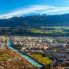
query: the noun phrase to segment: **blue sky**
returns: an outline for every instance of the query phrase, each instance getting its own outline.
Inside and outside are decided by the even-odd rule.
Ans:
[[[15,12],[18,12],[19,11],[19,13],[16,14],[21,15],[23,11],[23,14],[26,14],[28,11],[29,10],[30,13],[33,13],[35,11],[35,13],[40,12],[41,13],[51,14],[52,13],[52,14],[60,13],[61,14],[61,13],[68,13],[69,12],[69,0],[0,0],[0,19],[1,17],[6,17],[6,16],[11,14]],[[32,11],[32,12],[30,12],[30,10],[32,10],[33,8],[37,8]],[[50,12],[50,9],[52,9],[52,11],[55,10],[55,12]],[[58,12],[56,12],[56,10],[59,10]],[[20,11],[22,11],[21,14],[20,14]],[[24,13],[23,10],[25,10]],[[43,7],[44,9],[42,9]],[[64,8],[66,8],[65,10]],[[45,12],[47,10],[47,12]],[[10,17],[12,17],[11,15]],[[48,8],[46,9],[46,8]],[[29,9],[27,10],[27,9]],[[27,11],[25,12],[25,11]],[[32,8],[32,9],[31,8]],[[61,8],[62,8],[62,9]],[[60,9],[61,9],[61,10]],[[36,11],[35,10],[36,10]],[[49,11],[49,12],[48,11]]]

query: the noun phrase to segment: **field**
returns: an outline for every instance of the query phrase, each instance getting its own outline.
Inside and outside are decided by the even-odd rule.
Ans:
[[[43,28],[33,28],[29,29],[29,32],[33,33],[36,34],[34,33],[38,34],[51,35],[63,35],[61,36],[66,35],[68,35],[69,33],[69,27],[45,27]]]
[[[25,27],[17,28],[19,27],[15,28],[7,28],[9,27],[4,28],[0,28],[0,35],[14,35],[27,36],[69,36],[69,27],[64,26],[66,27],[59,27],[55,26],[57,27],[53,26],[55,27]]]
[[[31,54],[30,55],[30,56],[39,62],[45,65],[46,65],[50,64],[51,60],[47,57],[45,57],[40,54],[33,53]]]

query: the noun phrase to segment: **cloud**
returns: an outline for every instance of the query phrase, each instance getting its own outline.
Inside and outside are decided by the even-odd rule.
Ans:
[[[50,14],[48,15],[60,14],[69,13],[69,7],[55,7],[51,6],[39,5],[32,5],[34,6],[30,6],[22,9],[23,8],[19,9],[18,9],[8,13],[0,15],[0,19],[4,19],[7,18],[7,19],[15,16],[19,17],[20,16],[27,15],[32,13],[35,14],[33,13],[38,14]]]

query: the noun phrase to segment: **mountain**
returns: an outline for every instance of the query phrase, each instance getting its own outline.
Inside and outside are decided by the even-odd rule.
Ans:
[[[55,15],[48,15],[45,14],[41,15],[33,15],[21,17],[15,17],[7,19],[0,19],[0,27],[25,27],[23,26],[32,27],[36,27],[49,26],[69,26],[69,14]]]

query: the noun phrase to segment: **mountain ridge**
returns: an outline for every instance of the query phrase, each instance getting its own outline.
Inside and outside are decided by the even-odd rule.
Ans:
[[[24,16],[18,17],[14,17],[7,19],[0,19],[0,27],[20,27],[18,26],[22,27],[27,26],[31,27],[35,27],[36,25],[36,27],[49,26],[69,26],[69,14],[55,15],[47,15],[45,14],[41,15],[37,14],[39,15],[34,15]]]

